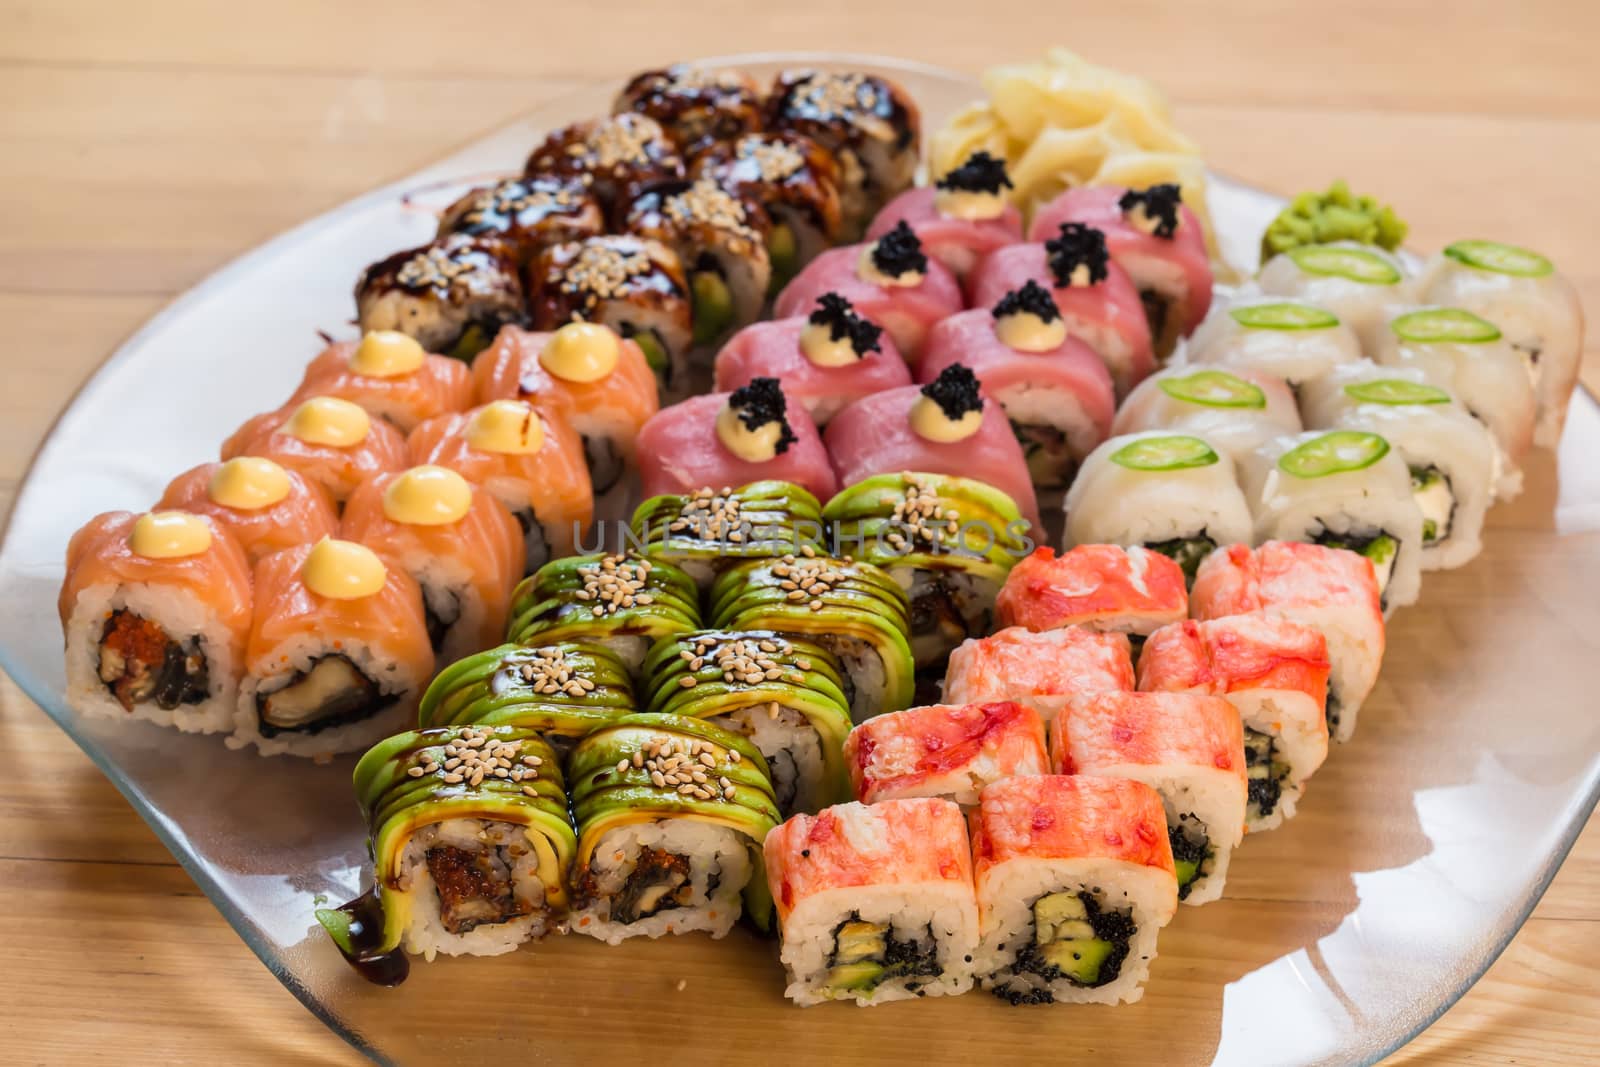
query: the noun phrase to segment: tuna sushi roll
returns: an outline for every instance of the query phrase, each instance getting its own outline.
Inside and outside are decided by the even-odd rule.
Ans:
[[[1118,778],[1041,776],[1010,779],[986,788],[973,823],[974,868],[982,937],[972,963],[982,987],[1011,1004],[1132,1002],[1140,999],[1160,930],[1178,910],[1173,854],[1168,844],[1162,800],[1147,784]]]
[[[963,281],[983,257],[996,249],[1022,241],[1021,212],[1009,202],[1007,191],[1013,187],[1003,161],[982,150],[973,153],[959,166],[939,177],[931,187],[911,188],[895,197],[878,213],[866,235],[868,240],[877,240],[903,221],[917,234],[928,255],[942,263]]]
[[[1011,700],[1034,709],[1045,723],[1054,721],[1072,699],[1103,692],[1132,691],[1136,685],[1129,637],[1124,633],[1096,631],[1077,625],[1036,632],[1018,626],[1005,628],[990,636],[967,640],[950,653],[943,691],[944,699],[954,703],[983,703]]]
[[[820,505],[808,490],[789,482],[766,481],[719,489],[704,487],[690,493],[657,495],[641,503],[632,515],[631,535],[648,557],[672,563],[691,575],[703,592],[708,591],[717,575],[742,561],[793,554],[804,542],[821,541],[824,532]]]
[[[1185,362],[1220,367],[1238,374],[1250,372],[1277,377],[1295,387],[1322,378],[1337,367],[1360,360],[1363,346],[1355,331],[1330,310],[1315,304],[1275,296],[1245,298],[1215,308],[1186,345]]]
[[[332,344],[313,360],[289,403],[297,403],[319,396],[334,397],[357,404],[374,417],[388,421],[404,435],[425,419],[464,409],[472,404],[471,374],[461,361],[427,353],[414,338],[396,331],[376,331],[365,334],[359,343],[343,342]]]
[[[252,418],[222,444],[221,459],[225,461],[246,456],[271,460],[285,469],[295,471],[327,492],[335,504],[340,507],[360,483],[372,475],[404,469],[407,465],[405,437],[387,422],[372,419],[362,407],[348,400],[331,397],[312,397]]]
[[[754,323],[735,334],[715,357],[716,390],[733,391],[760,377],[778,378],[789,400],[803,407],[821,429],[841,410],[862,397],[911,383],[911,374],[895,343],[879,326],[858,314],[848,300],[836,292],[822,293],[809,313],[790,318]]]
[[[1247,772],[1240,712],[1220,697],[1174,692],[1104,693],[1070,703],[1051,727],[1051,752],[1058,773],[1132,779],[1146,783],[1160,794],[1166,811],[1166,830],[1176,868],[1179,901],[1197,905],[1221,898],[1231,854],[1244,834],[1247,797]]]
[[[97,516],[74,534],[67,548],[65,576],[59,595],[58,612],[65,639],[66,698],[71,707],[82,715],[123,720],[139,719],[189,732],[219,732],[231,726],[250,626],[252,590],[249,560],[222,523],[208,516],[177,511],[142,513],[110,512]]]
[[[309,479],[270,460],[253,457],[240,457],[221,463],[202,464],[178,476],[165,489],[157,510],[177,510],[207,516],[233,535],[251,565],[272,552],[336,535],[340,519],[326,491]]]
[[[972,956],[978,945],[978,919],[973,890],[972,854],[961,808],[942,799],[914,798],[871,804],[849,803],[828,808],[816,816],[796,815],[769,834],[765,843],[767,874],[782,933],[781,956],[790,980],[785,995],[802,1006],[843,999],[870,1005],[925,996],[959,995],[972,986]]]
[[[969,808],[978,805],[980,792],[990,783],[1014,776],[1048,774],[1049,766],[1044,725],[1038,713],[1030,707],[1009,701],[987,703],[930,705],[884,714],[855,727],[845,742],[844,752],[856,798],[864,803],[915,797],[940,797]]]
[[[1165,431],[1198,435],[1236,464],[1271,437],[1300,432],[1302,426],[1294,392],[1282,379],[1250,369],[1227,370],[1186,365],[1169,367],[1139,384],[1118,411],[1112,429],[1117,436],[1149,431]]]
[[[1124,547],[1107,544],[1083,544],[1057,555],[1053,549],[1041,547],[1015,565],[996,599],[997,621],[1004,626],[1019,626],[1038,633],[1072,626],[1141,637],[1166,624],[1183,619],[1189,611],[1183,570],[1169,556],[1136,546]]]
[[[733,69],[704,69],[684,64],[677,64],[636,74],[620,91],[613,104],[614,113],[636,113],[653,118],[686,156],[718,143],[734,141],[742,135],[757,131],[763,123],[763,101],[760,87],[748,75]]]
[[[580,122],[553,131],[529,156],[524,169],[528,177],[574,177],[584,184],[608,210],[633,196],[646,185],[656,181],[682,178],[685,163],[660,123],[647,115],[628,112]]]
[[[320,758],[367,747],[413,721],[419,697],[432,675],[435,661],[427,631],[421,589],[401,567],[388,564],[369,548],[349,541],[326,539],[262,558],[254,569],[254,610],[230,747],[255,746],[263,756],[285,753]]]
[[[578,830],[571,929],[614,945],[627,938],[704,931],[720,939],[743,912],[759,927],[770,927],[772,906],[763,874],[760,844],[780,820],[768,769],[758,749],[743,737],[705,721],[674,715],[632,715],[598,729],[577,743],[569,760],[573,810]]]
[[[518,262],[526,265],[546,246],[600,235],[606,231],[605,214],[598,198],[577,177],[550,175],[509,177],[492,185],[471,189],[446,208],[440,220],[438,236],[442,239],[458,233],[488,241],[497,241],[509,249]]]
[[[397,331],[415,338],[425,350],[468,361],[487,346],[503,325],[524,323],[526,316],[524,292],[515,252],[497,239],[454,234],[419,247],[399,252],[368,267],[354,290],[361,331]]]
[[[1304,245],[1272,257],[1260,270],[1257,280],[1260,290],[1268,296],[1293,298],[1324,308],[1355,332],[1363,347],[1369,350],[1379,341],[1388,320],[1409,301],[1409,281],[1399,257],[1377,248],[1350,241],[1339,241],[1326,244]]]

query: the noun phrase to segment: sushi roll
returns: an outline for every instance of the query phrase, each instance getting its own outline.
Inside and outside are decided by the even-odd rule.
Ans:
[[[997,622],[1003,626],[1019,626],[1037,633],[1071,626],[1143,637],[1166,624],[1183,619],[1189,613],[1184,572],[1170,556],[1136,546],[1122,547],[1109,544],[1081,544],[1060,554],[1042,546],[1014,566],[996,599]]]
[[[777,378],[760,377],[732,392],[695,396],[661,411],[643,426],[637,441],[644,497],[695,492],[705,486],[720,487],[775,480],[795,483],[822,500],[831,496],[838,485],[821,437],[803,408],[790,406]]]
[[[830,249],[807,263],[776,297],[773,314],[776,319],[809,314],[824,294],[833,292],[845,298],[862,316],[885,328],[906,360],[913,366],[920,360],[928,333],[936,322],[963,309],[961,286],[953,273],[940,262],[928,259],[916,234],[903,222],[871,242]]]
[[[1076,467],[1110,432],[1116,404],[1111,378],[1097,354],[1082,341],[1068,335],[1066,325],[1049,291],[1031,280],[1002,297],[991,309],[974,309],[946,318],[934,327],[916,377],[924,383],[934,381],[950,364],[963,363],[981,380],[984,392],[1000,403],[1025,454],[1036,490],[1065,489]]]
[[[912,97],[891,80],[868,73],[807,70],[780,71],[767,102],[767,125],[770,130],[804,135],[832,153],[838,161],[842,228],[845,239],[854,239],[884,204],[912,185],[920,158],[920,112]]]
[[[645,114],[629,112],[580,122],[555,130],[530,154],[523,171],[527,177],[575,177],[597,197],[608,212],[654,181],[682,179],[684,172],[683,158],[659,122]]]
[[[722,630],[769,630],[822,645],[835,655],[844,669],[845,693],[853,721],[860,722],[877,714],[911,706],[914,690],[914,663],[909,641],[909,607],[904,590],[882,570],[866,563],[816,554],[808,545],[801,552],[769,560],[751,561],[724,572],[715,582],[707,599],[709,625]]]
[[[885,571],[906,593],[910,604],[910,642],[918,669],[936,667],[952,649],[967,638],[991,630],[994,599],[1012,565],[1027,552],[1024,521],[1011,498],[972,479],[914,472],[874,475],[841,491],[823,509],[822,518],[837,549]]]
[[[1270,615],[1250,614],[1199,622],[1186,621],[1161,628],[1146,641],[1139,662],[1139,689],[1152,692],[1187,692],[1223,697],[1233,705],[1242,719],[1247,780],[1246,829],[1251,832],[1272,829],[1293,816],[1307,780],[1327,757],[1329,736],[1325,712],[1330,664],[1325,637],[1315,628]]]
[[[396,473],[377,475],[363,483],[350,498],[341,519],[340,537],[365,545],[408,573],[421,587],[427,633],[440,662],[450,662],[500,643],[505,630],[511,589],[523,575],[525,546],[520,526],[507,507],[487,489],[468,482],[460,473],[441,466],[421,465]]]
[[[1185,365],[1169,367],[1139,384],[1116,413],[1111,432],[1119,436],[1148,431],[1165,431],[1198,435],[1236,464],[1271,437],[1301,432],[1302,426],[1294,390],[1278,377],[1247,369],[1228,370]]]
[[[440,219],[437,238],[444,239],[456,234],[502,243],[520,264],[528,265],[546,246],[600,235],[607,231],[605,214],[598,198],[577,177],[550,175],[508,177],[492,185],[471,189],[446,208]]]
[[[286,754],[319,758],[366,748],[414,720],[418,701],[436,666],[419,586],[401,567],[387,563],[369,548],[347,541],[324,539],[314,544],[287,549],[263,558],[254,569],[255,603],[229,747],[255,746],[263,756]]]
[[[387,421],[404,435],[425,419],[464,409],[472,404],[471,374],[461,361],[425,352],[414,338],[396,331],[376,331],[365,334],[359,343],[341,342],[330,345],[311,363],[289,403],[297,403],[319,396],[334,397],[357,404],[373,417]]]
[[[246,456],[270,460],[287,470],[294,471],[325,491],[339,508],[361,482],[372,475],[400,470],[408,466],[405,437],[386,421],[372,419],[362,407],[350,401],[333,397],[311,397],[250,419],[222,444],[220,458],[224,461]]]
[[[986,703],[928,705],[885,714],[854,727],[845,743],[844,753],[856,799],[867,804],[912,797],[939,797],[969,809],[978,805],[980,792],[989,784],[1010,777],[1050,773],[1044,725],[1037,711],[1011,700]]]
[[[876,392],[911,384],[911,373],[893,340],[881,327],[858,314],[849,300],[836,292],[827,292],[818,297],[809,313],[783,319],[755,323],[737,332],[715,356],[715,389],[727,392],[743,387],[759,377],[777,378],[789,400],[803,407],[821,429],[844,407]]]
[[[1037,210],[1031,222],[1029,240],[1043,241],[1056,234],[1063,223],[1080,223],[1101,231],[1111,257],[1130,275],[1142,301],[1157,359],[1170,357],[1179,339],[1192,333],[1206,316],[1212,299],[1213,279],[1203,226],[1193,211],[1183,203],[1177,183],[1161,183],[1141,189],[1096,184],[1071,188]]]
[[[1534,444],[1553,448],[1560,438],[1570,397],[1577,384],[1583,347],[1584,317],[1575,288],[1544,256],[1520,247],[1483,240],[1463,240],[1449,245],[1424,268],[1417,289],[1422,303],[1465,309],[1495,324],[1512,347],[1528,359],[1535,382],[1537,410]]]
[[[1251,540],[1251,511],[1245,493],[1241,491],[1233,461],[1204,438],[1190,433],[1171,433],[1155,430],[1112,437],[1093,451],[1081,467],[1065,498],[1064,545],[1069,546],[1104,543],[1141,546],[1171,557],[1191,580],[1200,561],[1219,545]]]
[[[760,844],[780,820],[768,768],[756,747],[744,737],[704,721],[678,715],[627,715],[579,740],[569,759],[572,807],[578,831],[571,929],[614,945],[627,938],[706,931],[714,938],[725,936],[743,911],[758,926],[770,926],[772,906],[763,874]]]
[[[1133,691],[1135,682],[1129,637],[1125,633],[1098,631],[1076,625],[1036,632],[1017,626],[1007,627],[987,637],[968,639],[950,653],[942,696],[953,704],[1014,701],[1034,709],[1046,724],[1057,719],[1071,699],[1103,692]]]
[[[969,278],[969,297],[973,307],[995,307],[1008,293],[1022,289],[1029,280],[1049,290],[1070,336],[1083,341],[1101,357],[1114,383],[1119,400],[1156,368],[1149,325],[1138,290],[1125,269],[1112,259],[1103,232],[1078,223],[1063,223],[1054,237],[1041,242],[1010,245],[986,256]]]
[[[1325,717],[1334,741],[1347,741],[1355,729],[1357,714],[1376,682],[1387,640],[1375,573],[1371,561],[1353,552],[1294,542],[1272,541],[1253,549],[1246,545],[1234,545],[1214,553],[1199,568],[1190,602],[1192,616],[1199,621],[1258,613],[1310,626],[1323,634],[1331,667]]]
[[[1103,693],[1071,702],[1051,727],[1051,754],[1058,773],[1129,779],[1144,782],[1161,795],[1166,814],[1166,831],[1176,868],[1179,901],[1196,905],[1221,898],[1232,851],[1243,840],[1248,789],[1243,730],[1239,711],[1221,697],[1177,692]]]
[[[373,862],[372,889],[341,909],[318,909],[316,916],[349,962],[383,984],[397,984],[409,970],[402,951],[432,960],[438,955],[494,956],[563,929],[569,901],[564,884],[576,851],[576,836],[567,818],[565,785],[553,751],[535,731],[517,727],[469,727],[403,732],[372,747],[356,765],[354,783],[368,831]]]
[[[502,326],[526,322],[524,291],[515,252],[497,239],[455,234],[422,246],[398,252],[366,268],[355,289],[359,327],[364,332],[395,331],[414,337],[425,350],[468,362],[492,340]]]
[[[834,656],[820,644],[767,631],[706,631],[680,634],[655,644],[642,672],[649,681],[647,708],[652,713],[701,719],[745,738],[761,752],[770,769],[775,798],[783,817],[848,800],[850,791],[842,747],[851,727],[842,669]]]
[[[108,512],[93,518],[69,542],[58,610],[65,641],[66,699],[80,715],[122,720],[139,719],[188,732],[216,733],[230,727],[249,633],[253,596],[249,561],[223,524],[209,516],[178,511]]]
[[[982,936],[972,964],[981,986],[1010,1004],[1134,1002],[1140,999],[1161,928],[1177,914],[1177,888],[1161,796],[1142,782],[1115,778],[1048,776],[1013,778],[986,788],[973,823],[974,868]]]
[[[1252,512],[1254,536],[1231,536],[1222,541],[1303,541],[1353,551],[1372,562],[1385,611],[1414,603],[1421,592],[1422,514],[1412,494],[1410,468],[1384,437],[1364,430],[1339,430],[1309,432],[1272,439],[1250,456],[1241,469],[1241,480]]]
[[[1409,301],[1410,282],[1400,258],[1379,248],[1348,240],[1329,243],[1299,246],[1269,259],[1256,277],[1260,291],[1269,296],[1291,298],[1324,308],[1353,330],[1364,349],[1371,350],[1378,342],[1389,319]]]
[[[525,401],[497,400],[466,412],[430,419],[414,429],[407,440],[411,464],[436,466],[451,469],[496,497],[512,514],[522,531],[524,569],[531,573],[550,559],[571,554],[593,519],[593,495],[580,439],[564,419],[547,417]]]
[[[760,87],[745,73],[730,69],[705,69],[683,64],[674,64],[665,68],[641,72],[628,81],[613,102],[613,113],[637,113],[653,119],[686,156],[715,144],[734,141],[743,135],[759,130],[763,123],[763,101]]]
[[[643,501],[634,512],[630,526],[632,539],[648,557],[671,563],[693,577],[702,592],[708,591],[719,573],[745,560],[782,556],[797,551],[802,543],[821,542],[824,533],[821,508],[815,496],[797,484],[780,481],[765,481],[718,489],[706,487],[687,493],[663,494]]]
[[[873,804],[848,803],[829,808],[814,816],[796,815],[769,834],[765,843],[767,877],[781,927],[781,957],[790,980],[784,994],[797,1003],[808,1006],[838,999],[868,1005],[917,997],[959,995],[972,987],[972,955],[978,945],[978,918],[973,889],[972,855],[965,821],[958,805],[936,798],[913,798]]]
[[[340,519],[326,490],[294,470],[286,469],[271,460],[253,457],[239,457],[222,463],[201,464],[176,477],[165,490],[156,510],[177,510],[207,516],[232,535],[252,566],[262,557],[278,550],[336,535]]]
[[[1214,308],[1186,345],[1185,363],[1226,369],[1240,375],[1249,372],[1280,378],[1294,387],[1318,380],[1340,366],[1361,360],[1363,343],[1354,330],[1334,312],[1317,304],[1271,296],[1243,298]]]
[[[865,236],[876,241],[903,221],[918,235],[928,255],[942,263],[963,281],[983,257],[996,249],[1022,241],[1022,213],[1009,201],[1007,192],[1013,185],[1003,161],[982,150],[974,152],[960,165],[940,176],[931,186],[909,189],[895,197],[875,217]]]

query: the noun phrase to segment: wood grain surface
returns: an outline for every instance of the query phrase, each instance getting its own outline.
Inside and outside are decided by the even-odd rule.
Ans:
[[[39,440],[82,379],[128,334],[175,295],[247,248],[364,190],[412,170],[571,86],[679,58],[775,49],[880,52],[973,72],[1056,43],[1157,79],[1215,167],[1287,193],[1341,176],[1396,203],[1424,250],[1469,231],[1509,236],[1546,251],[1578,282],[1592,315],[1600,306],[1594,175],[1600,172],[1600,78],[1594,73],[1600,6],[1590,2],[1406,4],[1353,0],[1337,5],[1255,0],[1192,4],[822,0],[785,4],[611,0],[607,4],[371,3],[48,0],[0,3],[0,318],[9,325],[0,402],[0,503],[8,502]],[[114,789],[14,686],[0,678],[0,745],[9,765],[0,787],[0,998],[5,1062],[352,1063],[358,1059],[263,968]],[[1600,1054],[1600,823],[1587,829],[1531,920],[1483,980],[1393,1062],[1589,1064]],[[1584,381],[1600,386],[1600,357],[1590,348]]]

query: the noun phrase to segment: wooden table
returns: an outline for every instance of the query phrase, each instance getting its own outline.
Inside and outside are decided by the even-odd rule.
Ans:
[[[777,7],[689,0],[671,6],[628,0],[605,5],[460,1],[413,10],[361,0],[334,8],[307,0],[231,5],[188,0],[126,5],[94,0],[0,1],[0,311],[9,327],[0,415],[0,492],[9,500],[37,442],[79,382],[139,323],[217,266],[286,227],[418,166],[573,85],[677,58],[776,48],[881,51],[974,72],[1053,40],[1159,80],[1178,103],[1179,123],[1205,145],[1215,166],[1285,192],[1324,184],[1335,175],[1397,203],[1423,249],[1477,228],[1546,250],[1580,283],[1590,309],[1600,309],[1594,177],[1600,170],[1600,79],[1593,74],[1600,5],[1456,2],[1447,8],[1356,0],[1339,5],[1224,0],[1202,21],[1193,5],[1133,1],[1069,8],[1055,3],[821,0]],[[120,796],[16,688],[0,678],[0,746],[10,764],[0,788],[0,1003],[6,1004],[6,1061],[51,1064],[105,1056],[133,1062],[354,1062],[356,1058],[264,970]],[[1600,1057],[1600,823],[1588,829],[1531,920],[1479,986],[1395,1060],[1399,1062],[1579,1064]],[[1600,386],[1600,358],[1590,351],[1585,382]]]

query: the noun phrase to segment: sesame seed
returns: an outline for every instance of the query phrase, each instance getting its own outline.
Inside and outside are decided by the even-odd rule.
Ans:
[[[806,164],[803,154],[790,144],[780,141],[764,141],[758,138],[747,138],[740,141],[738,147],[738,157],[753,161],[761,180],[768,182],[781,182],[800,170]]]

